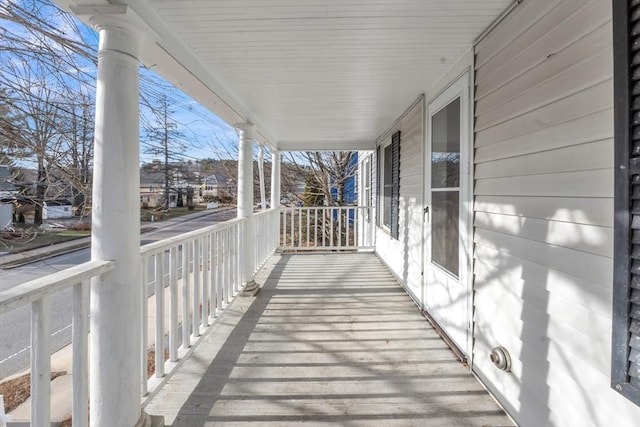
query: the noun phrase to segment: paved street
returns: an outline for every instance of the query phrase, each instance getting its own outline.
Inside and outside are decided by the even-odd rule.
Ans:
[[[25,306],[0,317],[0,380],[15,373],[27,369],[29,362],[30,316],[30,306]],[[9,270],[0,270],[0,291],[8,289],[18,284],[88,261],[90,257],[90,249],[86,248],[39,261]],[[163,223],[149,224],[159,229],[141,235],[141,246],[150,243],[220,222],[235,218],[236,214],[235,209],[222,209],[203,214],[178,218]],[[51,321],[52,335],[52,351],[54,352],[67,345],[71,339],[71,290],[69,289],[54,296],[52,300],[52,317]]]

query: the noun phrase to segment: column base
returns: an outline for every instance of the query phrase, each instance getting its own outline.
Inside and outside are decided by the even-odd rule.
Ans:
[[[239,296],[244,297],[252,297],[257,295],[261,288],[260,287],[253,279],[245,284],[244,288],[240,291]]]
[[[140,418],[134,427],[165,427],[164,421],[164,417],[162,416],[148,415],[145,411],[141,411],[141,415]]]

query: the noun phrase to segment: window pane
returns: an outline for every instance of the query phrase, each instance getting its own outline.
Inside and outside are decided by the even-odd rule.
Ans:
[[[432,117],[432,188],[444,188],[459,187],[460,153],[460,99],[459,97]]]
[[[384,148],[383,179],[383,224],[390,227],[391,221],[391,206],[392,184],[392,147],[391,144]]]
[[[439,191],[432,193],[432,237],[431,239],[432,261],[445,269],[455,276],[459,275],[458,267],[459,259],[458,245],[459,239],[459,191]]]

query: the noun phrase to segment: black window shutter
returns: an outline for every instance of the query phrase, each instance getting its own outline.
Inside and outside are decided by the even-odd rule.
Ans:
[[[397,239],[399,238],[399,217],[400,173],[400,138],[401,132],[398,131],[392,135],[392,157],[391,186],[392,184],[391,193],[391,234],[392,238]]]
[[[614,245],[614,262],[612,378],[612,387],[635,403],[640,405],[640,0],[613,1],[614,36],[615,146]]]
[[[376,193],[375,202],[375,213],[376,223],[379,228],[381,222],[380,217],[381,219],[380,210],[380,195],[382,190],[381,187],[381,161],[380,156],[381,150],[379,145],[376,150],[376,160],[375,158],[376,166],[376,178],[375,183],[376,181],[375,195]]]

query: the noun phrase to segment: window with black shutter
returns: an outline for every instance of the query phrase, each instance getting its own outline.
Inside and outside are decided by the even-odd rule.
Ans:
[[[377,151],[377,191],[376,193],[378,226],[388,229],[391,235],[394,239],[398,239],[399,235],[399,207],[400,185],[400,131],[396,131],[393,135],[390,143],[384,146],[378,146]]]
[[[392,135],[391,152],[391,200],[391,204],[390,208],[391,212],[391,222],[390,226],[391,236],[395,239],[399,239],[399,200],[400,178],[400,131],[398,131]]]
[[[613,1],[614,35],[614,80],[615,102],[615,156],[614,237],[614,266],[613,315],[612,384],[613,388],[635,403],[640,405],[640,0]]]

